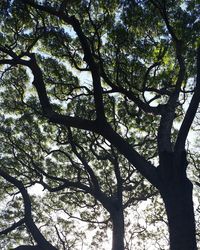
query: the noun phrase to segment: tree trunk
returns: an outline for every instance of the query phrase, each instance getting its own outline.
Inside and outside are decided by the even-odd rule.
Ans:
[[[186,173],[187,167],[187,156],[185,151],[175,152],[163,152],[160,156],[160,164],[158,168],[158,173],[160,176],[160,183],[158,186],[158,188],[164,201],[167,215],[168,219],[168,223],[170,239],[170,250],[197,250],[194,213],[192,195],[193,185],[187,177]]]
[[[112,250],[124,250],[124,221],[123,208],[121,207],[115,207],[117,208],[113,209],[111,217],[112,217],[113,232],[112,245]]]
[[[177,181],[177,183],[173,183],[173,185],[169,185],[162,190],[161,194],[165,204],[168,219],[168,223],[170,238],[170,250],[197,250],[196,242],[195,227],[195,223],[193,206],[192,195],[192,191],[193,187],[191,182],[187,178],[183,178],[181,182]]]

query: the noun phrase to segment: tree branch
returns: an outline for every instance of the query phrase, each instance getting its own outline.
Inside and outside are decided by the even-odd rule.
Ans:
[[[24,216],[25,223],[27,227],[31,233],[34,239],[40,247],[41,246],[43,249],[48,250],[56,250],[56,248],[51,245],[44,237],[39,230],[35,224],[32,217],[32,210],[31,201],[28,193],[22,182],[13,177],[1,169],[0,170],[0,175],[9,182],[11,183],[18,188],[23,198],[24,206]]]
[[[105,119],[105,115],[103,101],[103,97],[102,95],[103,91],[101,86],[100,73],[99,66],[95,61],[92,54],[91,49],[87,40],[87,38],[83,32],[80,23],[76,17],[74,16],[67,16],[69,15],[59,11],[58,11],[49,6],[45,6],[43,5],[37,4],[32,0],[23,0],[24,3],[29,5],[39,10],[44,11],[55,16],[59,17],[59,18],[72,26],[78,37],[83,50],[84,55],[84,59],[89,66],[89,67],[91,71],[93,81],[94,93],[95,106],[97,115],[97,119],[100,120]]]
[[[43,76],[42,72],[40,68],[37,64],[34,54],[29,54],[30,59],[29,61],[18,58],[18,57],[14,59],[4,59],[0,60],[0,64],[4,64],[15,65],[19,64],[30,68],[34,77],[33,84],[35,87],[37,92],[44,116],[51,122],[69,127],[70,126],[86,130],[95,131],[95,122],[84,119],[77,117],[73,117],[65,115],[60,114],[54,111],[52,108],[51,104],[47,95],[46,88],[43,80]]]
[[[191,126],[199,106],[200,100],[200,47],[198,47],[197,52],[197,72],[196,85],[193,96],[191,100],[188,108],[183,121],[180,128],[176,142],[175,147],[175,151],[180,151],[184,150],[185,146],[185,143]]]
[[[175,115],[175,111],[177,106],[177,101],[181,90],[181,86],[184,80],[185,74],[185,64],[184,59],[182,53],[182,43],[181,39],[178,38],[173,28],[170,23],[167,12],[165,3],[164,1],[162,5],[160,1],[151,0],[150,1],[158,10],[163,20],[164,21],[168,31],[172,38],[175,48],[176,57],[179,64],[179,70],[177,78],[174,89],[166,105],[162,107],[162,111],[159,129],[158,132],[158,149],[160,153],[164,151],[172,151],[171,134],[171,130],[172,128]]]
[[[10,227],[9,227],[1,231],[0,230],[0,235],[7,234],[14,230],[18,227],[24,224],[25,222],[25,218],[20,219],[18,222],[13,223]]]
[[[126,89],[120,86],[115,85],[109,78],[106,74],[103,67],[103,63],[101,61],[101,75],[104,80],[112,89],[111,91],[113,92],[117,92],[122,94],[129,98],[132,101],[141,109],[145,112],[150,113],[157,114],[158,116],[159,112],[159,108],[157,107],[152,107],[146,103],[144,102],[139,98],[134,95],[134,93],[129,90]]]
[[[90,166],[85,158],[86,157],[84,157],[77,151],[76,147],[76,143],[74,142],[71,130],[69,128],[68,133],[68,138],[71,145],[72,149],[74,153],[82,163],[85,169],[89,175],[91,179],[93,188],[95,189],[95,192],[100,193],[101,193],[101,192],[98,180],[93,170]]]
[[[157,169],[133,148],[132,147],[129,143],[113,130],[111,126],[107,123],[103,125],[105,126],[99,128],[98,133],[100,134],[106,139],[114,146],[118,149],[120,153],[124,155],[129,161],[146,179],[156,187],[158,186],[158,176]]]

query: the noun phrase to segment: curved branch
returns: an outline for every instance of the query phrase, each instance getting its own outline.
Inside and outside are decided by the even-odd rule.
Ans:
[[[104,70],[102,62],[101,63],[101,76],[108,85],[112,88],[111,92],[117,92],[122,94],[129,98],[132,101],[141,109],[145,112],[150,113],[152,113],[158,115],[159,113],[159,107],[152,107],[146,103],[144,102],[130,91],[120,86],[115,85],[109,78],[106,74]]]
[[[101,85],[100,73],[99,66],[95,61],[90,47],[87,38],[83,32],[79,21],[75,16],[68,16],[68,14],[60,11],[58,11],[51,7],[42,5],[36,3],[32,0],[23,0],[24,3],[29,5],[37,9],[53,15],[59,18],[64,21],[68,24],[72,26],[78,37],[83,50],[85,63],[86,62],[88,64],[91,71],[93,81],[94,93],[94,98],[97,116],[97,119],[101,119],[99,120],[105,119],[105,115],[103,102],[103,98],[102,94],[103,92]]]
[[[56,250],[56,248],[51,245],[44,237],[37,227],[33,220],[32,215],[32,210],[31,201],[28,193],[22,182],[13,177],[1,169],[0,170],[0,175],[9,182],[11,183],[18,188],[23,198],[24,206],[24,216],[25,223],[30,232],[37,244],[45,250]]]
[[[185,143],[191,126],[199,106],[200,100],[200,46],[197,50],[197,70],[196,87],[194,91],[194,93],[190,103],[183,121],[180,128],[176,142],[175,146],[175,150],[178,151],[178,150],[180,151],[184,150],[185,146]]]
[[[48,98],[45,85],[43,80],[43,76],[42,72],[40,68],[37,64],[34,54],[29,54],[30,59],[29,61],[18,58],[20,57],[16,57],[13,59],[4,59],[0,60],[0,64],[7,64],[12,65],[14,66],[19,64],[20,65],[26,66],[30,68],[34,77],[33,84],[35,87],[38,94],[39,100],[42,108],[43,114],[47,119],[51,122],[69,127],[70,126],[86,130],[95,131],[95,123],[94,121],[90,121],[82,118],[76,117],[72,117],[67,115],[63,115],[58,113],[54,111]]]

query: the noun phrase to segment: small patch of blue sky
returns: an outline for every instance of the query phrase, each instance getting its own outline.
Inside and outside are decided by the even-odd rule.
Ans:
[[[73,28],[69,25],[63,24],[61,26],[67,34],[69,34],[72,39],[73,37],[73,39],[77,37],[77,35]]]
[[[183,2],[180,6],[182,10],[186,10],[187,9],[187,5],[185,1],[184,4]]]

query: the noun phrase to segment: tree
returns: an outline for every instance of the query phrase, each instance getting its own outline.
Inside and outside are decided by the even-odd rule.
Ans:
[[[38,182],[51,192],[58,192],[66,188],[81,190],[103,205],[111,218],[113,230],[113,250],[124,250],[124,209],[135,200],[131,196],[138,194],[137,200],[150,196],[158,190],[164,202],[167,216],[170,239],[170,249],[196,250],[195,223],[192,196],[192,183],[187,177],[187,152],[185,145],[188,134],[199,105],[200,75],[199,21],[198,16],[199,6],[196,1],[160,1],[156,0],[140,1],[58,1],[15,0],[2,3],[1,32],[0,61],[2,72],[2,107],[8,114],[2,118],[3,154],[0,175],[18,188],[24,200],[24,217],[19,224],[24,223],[38,245],[44,249],[54,248],[44,237],[32,219],[30,200],[23,183],[30,186]],[[36,155],[37,151],[53,155],[46,161],[42,155]],[[72,169],[63,165],[64,159],[71,163]],[[186,112],[183,106],[188,99],[189,103]],[[145,180],[149,181],[153,187],[148,192],[149,186]],[[139,172],[136,179],[133,167]],[[55,150],[56,142],[61,147]],[[179,129],[174,128],[176,124],[180,125]],[[24,176],[19,181],[19,174]],[[19,121],[15,127],[13,123]],[[137,183],[141,187],[137,190]],[[9,95],[14,93],[14,98]],[[79,201],[84,201],[83,196]]]

